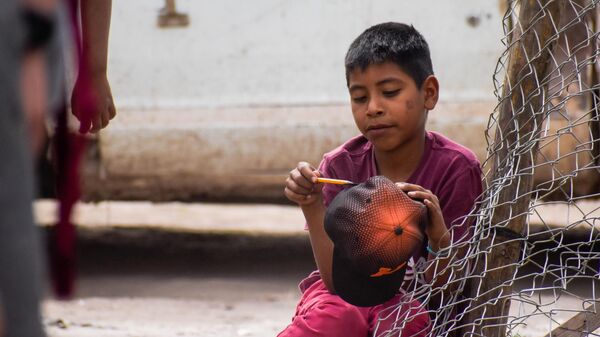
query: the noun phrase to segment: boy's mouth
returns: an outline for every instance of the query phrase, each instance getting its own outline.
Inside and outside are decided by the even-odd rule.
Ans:
[[[389,131],[393,126],[394,125],[382,124],[374,124],[376,125],[371,125],[367,127],[366,132],[371,138],[376,138],[381,137],[388,133],[388,129]]]
[[[374,125],[368,126],[366,130],[369,131],[373,130],[377,130],[384,129],[392,127],[392,125],[384,124],[376,124]]]

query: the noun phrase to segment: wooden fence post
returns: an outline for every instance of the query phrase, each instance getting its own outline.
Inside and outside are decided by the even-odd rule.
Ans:
[[[518,19],[514,23],[514,27],[520,27],[522,34],[511,39],[512,45],[509,56],[507,74],[504,80],[503,99],[499,107],[499,119],[495,136],[495,147],[489,150],[492,156],[493,174],[488,191],[500,192],[496,195],[487,195],[488,200],[493,199],[496,207],[490,210],[491,228],[485,230],[482,239],[478,241],[477,253],[470,263],[474,266],[473,271],[468,277],[465,296],[470,299],[462,320],[459,336],[505,336],[512,288],[512,279],[521,254],[522,238],[517,238],[522,235],[531,197],[533,178],[533,163],[537,150],[537,141],[544,117],[542,112],[543,108],[544,90],[539,84],[546,73],[553,45],[557,38],[560,8],[566,1],[544,0],[521,0]],[[500,188],[493,188],[493,184],[500,184]],[[502,231],[495,231],[500,227],[504,227]]]

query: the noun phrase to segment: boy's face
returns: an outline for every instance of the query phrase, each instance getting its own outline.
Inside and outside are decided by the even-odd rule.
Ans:
[[[369,65],[365,70],[356,69],[349,74],[348,86],[351,99],[351,107],[356,124],[363,135],[380,151],[393,151],[423,135],[428,110],[432,110],[437,102],[438,84],[434,76],[430,76],[426,79],[421,88],[417,87],[415,81],[397,65],[391,62],[385,62],[380,64]]]

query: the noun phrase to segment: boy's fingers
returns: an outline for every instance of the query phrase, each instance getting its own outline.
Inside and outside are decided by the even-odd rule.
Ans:
[[[442,221],[443,223],[443,215],[441,210],[440,207],[429,200],[425,199],[427,200],[424,200],[425,205],[426,205],[430,212],[430,215],[434,218],[436,218]]]
[[[288,178],[286,183],[286,187],[290,190],[297,194],[305,195],[309,195],[311,193],[311,189],[300,185],[290,178]]]
[[[395,184],[404,191],[425,191],[425,190],[422,186],[414,184],[399,182]]]
[[[109,119],[112,120],[116,115],[116,109],[112,100],[112,98],[109,103]]]
[[[109,118],[109,113],[110,112],[106,111],[102,113],[101,118],[102,125],[101,126],[102,129],[106,127],[109,123],[110,117]]]
[[[419,199],[428,200],[434,204],[438,204],[439,203],[436,196],[431,193],[427,191],[410,191],[406,194],[408,194],[408,196],[415,199]]]
[[[307,196],[298,194],[286,187],[284,190],[284,195],[290,200],[299,204],[303,204],[306,203],[307,199]]]
[[[397,186],[404,191],[407,192],[415,191],[416,192],[423,192],[435,196],[432,192],[419,185],[406,183],[403,183],[399,182],[401,183],[396,183]]]
[[[290,200],[295,202],[299,202],[301,198],[303,198],[304,197],[297,194],[292,191],[287,187],[284,190],[284,195]]]
[[[80,114],[78,118],[80,122],[80,125],[79,132],[83,134],[88,133],[92,125],[92,121],[90,120],[85,121],[83,118],[82,119]]]
[[[95,112],[95,114],[92,119],[92,127],[90,131],[90,132],[95,133],[97,133],[102,127],[102,120],[101,113],[99,113]]]
[[[433,201],[437,201],[437,197],[434,194],[427,190],[422,191],[418,191],[412,190],[413,191],[408,191],[407,194],[411,196],[416,195],[425,199],[429,199]]]
[[[290,172],[290,176],[289,178],[295,182],[297,184],[309,190],[311,190],[313,186],[312,182],[308,179],[303,176],[299,171],[299,170],[295,169]]]
[[[424,194],[423,192],[417,191],[410,191],[406,194],[410,197],[414,199],[424,199],[422,200],[428,199],[429,195]]]
[[[302,176],[308,180],[309,182],[314,183],[313,177],[314,178],[316,177],[315,170],[313,166],[306,162],[300,162],[298,165],[298,169]]]
[[[310,163],[306,162],[299,162],[297,167],[298,167],[299,170],[307,170],[311,172],[315,170],[313,166]]]
[[[433,202],[433,201],[428,199],[424,199],[424,201],[423,201],[427,207],[435,209],[435,211],[437,211],[441,212],[441,209],[437,203]]]

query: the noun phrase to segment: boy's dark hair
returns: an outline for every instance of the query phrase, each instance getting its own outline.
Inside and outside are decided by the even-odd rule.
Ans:
[[[346,78],[348,84],[350,72],[358,68],[364,70],[370,65],[391,61],[397,65],[410,76],[412,77],[419,89],[424,81],[429,75],[433,75],[433,69],[428,44],[422,35],[411,25],[393,22],[389,22],[376,25],[371,27],[366,30],[355,39],[350,46],[345,58]]]

